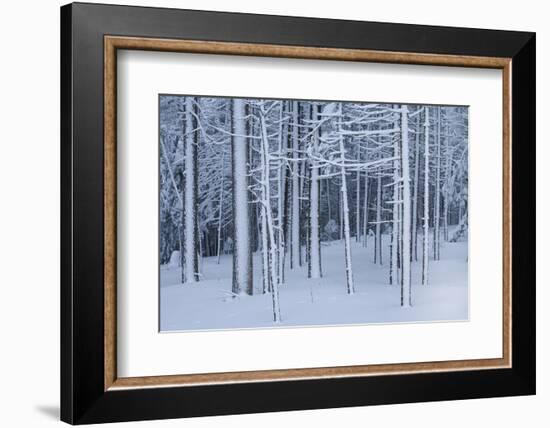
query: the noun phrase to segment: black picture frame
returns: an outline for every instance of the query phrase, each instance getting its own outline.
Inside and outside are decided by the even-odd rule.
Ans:
[[[535,37],[534,33],[245,14],[77,3],[61,7],[61,420],[73,424],[78,424],[308,409],[535,394],[535,245],[536,241],[535,220]],[[433,54],[502,57],[512,58],[512,208],[512,275],[512,367],[507,369],[457,371],[356,377],[119,390],[104,390],[104,180],[103,122],[104,118],[104,35],[126,36],[356,49]]]

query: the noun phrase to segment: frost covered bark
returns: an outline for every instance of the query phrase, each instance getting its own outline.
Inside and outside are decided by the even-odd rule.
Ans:
[[[300,217],[300,202],[299,198],[301,191],[300,186],[299,173],[300,169],[299,154],[299,127],[298,102],[293,100],[292,107],[292,154],[293,158],[292,165],[292,182],[291,205],[291,245],[290,268],[294,269],[298,267],[300,263],[300,225],[299,221]]]
[[[264,265],[264,276],[269,283],[269,287],[264,287],[264,292],[267,288],[271,293],[272,297],[273,315],[274,322],[281,322],[281,313],[279,303],[279,282],[277,276],[278,273],[276,263],[278,256],[276,245],[274,230],[274,222],[272,213],[271,198],[271,159],[267,129],[266,118],[268,108],[264,102],[259,102],[259,111],[261,135],[260,163],[261,167],[261,193],[262,197],[261,202],[262,210],[263,248],[265,264]],[[275,104],[271,104],[272,109]]]
[[[429,107],[424,108],[425,113],[424,132],[424,199],[423,203],[424,207],[423,214],[423,244],[422,279],[422,285],[428,285],[429,254],[429,179],[430,175],[429,160],[429,129],[430,125],[429,120]]]
[[[400,230],[401,226],[400,213],[400,192],[399,192],[401,183],[400,172],[400,168],[401,158],[398,138],[394,138],[393,147],[393,154],[395,158],[393,162],[393,172],[392,177],[393,181],[392,185],[393,191],[393,201],[391,201],[392,217],[391,255],[390,260],[390,272],[389,283],[390,285],[399,283],[399,273],[398,258]]]
[[[433,242],[434,260],[439,260],[440,250],[440,212],[441,208],[440,203],[440,197],[441,193],[440,189],[441,175],[441,107],[437,107],[436,134],[436,140],[435,167],[435,171],[434,208],[434,235]]]
[[[412,243],[412,251],[415,262],[418,260],[417,246],[418,230],[418,207],[419,187],[420,181],[419,183],[420,150],[420,115],[417,115],[415,134],[414,157],[414,165],[413,198],[412,205],[413,203],[412,212],[412,231],[411,235]]]
[[[410,241],[411,219],[411,203],[410,180],[409,163],[408,110],[408,106],[404,105],[401,109],[401,138],[402,148],[401,146],[402,163],[403,203],[403,238],[401,264],[402,262],[402,276],[401,299],[401,306],[406,307],[411,306],[411,272]]]
[[[339,142],[340,160],[341,164],[340,168],[341,180],[342,206],[343,225],[345,245],[345,260],[346,280],[347,290],[348,294],[355,294],[352,263],[351,242],[351,237],[349,215],[349,206],[347,188],[347,180],[346,176],[347,172],[345,166],[345,157],[344,138],[342,134],[342,120],[343,112],[341,103],[339,103],[338,118]]]
[[[197,144],[197,138],[198,134],[196,127],[195,101],[193,97],[187,97],[185,104],[185,173],[184,204],[183,261],[183,283],[193,283],[199,281],[199,272],[198,259],[199,245],[197,233],[198,193]]]
[[[248,157],[249,150],[246,135],[246,117],[245,100],[235,98],[232,102],[232,133],[231,137],[232,151],[233,207],[233,224],[234,229],[233,238],[233,282],[232,291],[236,294],[253,294],[252,251],[251,247],[249,198]]]
[[[320,278],[322,274],[321,269],[321,257],[320,224],[319,220],[320,214],[320,197],[319,168],[318,161],[312,158],[311,165],[309,212],[309,247],[308,270],[309,277],[315,279]],[[316,129],[311,137],[312,145],[311,151],[317,156],[319,149],[319,138],[320,130]],[[318,120],[317,115],[317,105],[314,105],[312,109],[313,113],[311,118],[315,121]]]
[[[381,213],[382,205],[382,180],[381,173],[379,170],[377,180],[376,206],[375,236],[375,240],[374,263],[382,264],[382,240],[381,227],[382,211]]]
[[[363,239],[362,238],[363,247],[367,248],[368,232],[369,206],[369,183],[368,168],[363,175],[365,175],[364,184],[364,192],[363,223],[363,229],[362,233]]]

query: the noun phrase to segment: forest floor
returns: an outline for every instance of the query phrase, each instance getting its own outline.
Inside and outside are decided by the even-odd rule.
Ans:
[[[451,243],[441,242],[441,260],[433,261],[430,257],[429,270],[429,285],[421,286],[421,246],[419,241],[419,262],[412,262],[412,308],[400,307],[400,285],[388,285],[389,269],[389,249],[384,245],[383,265],[373,263],[373,239],[369,238],[368,249],[353,240],[352,245],[353,270],[355,283],[355,295],[347,295],[346,290],[344,263],[344,249],[342,241],[322,242],[322,255],[323,279],[307,279],[307,264],[295,270],[286,269],[285,283],[279,287],[282,324],[274,324],[271,295],[261,293],[261,253],[253,254],[255,295],[233,297],[231,293],[232,255],[223,255],[218,265],[216,257],[202,259],[202,280],[195,284],[181,284],[181,269],[176,266],[163,265],[160,272],[161,286],[160,297],[161,331],[175,331],[205,329],[225,329],[354,324],[468,320],[468,242]],[[390,237],[384,236],[383,240],[386,244]]]

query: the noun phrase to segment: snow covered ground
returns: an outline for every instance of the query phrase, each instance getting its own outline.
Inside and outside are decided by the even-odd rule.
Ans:
[[[388,249],[383,252],[384,266],[373,264],[373,242],[371,238],[366,249],[354,241],[352,252],[356,294],[346,295],[343,242],[323,243],[322,252],[323,278],[317,280],[307,279],[307,265],[293,271],[286,269],[286,283],[280,286],[281,324],[274,324],[272,318],[272,304],[270,295],[260,295],[261,262],[260,253],[254,254],[254,280],[256,295],[233,297],[231,293],[232,255],[223,255],[218,266],[215,257],[202,259],[202,278],[198,284],[180,284],[181,272],[179,267],[161,266],[161,290],[160,295],[161,331],[172,331],[208,329],[262,328],[280,326],[301,326],[462,320],[468,320],[468,297],[467,242],[442,243],[441,260],[436,262],[430,259],[430,283],[426,287],[420,284],[421,262],[412,262],[412,308],[405,309],[400,307],[400,286],[388,284]],[[384,241],[388,242],[388,236],[384,236]]]

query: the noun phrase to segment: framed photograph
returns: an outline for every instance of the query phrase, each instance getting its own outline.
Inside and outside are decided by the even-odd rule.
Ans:
[[[61,8],[61,190],[62,194],[61,371],[61,420],[75,424],[535,394],[535,35],[531,33],[75,3]]]

